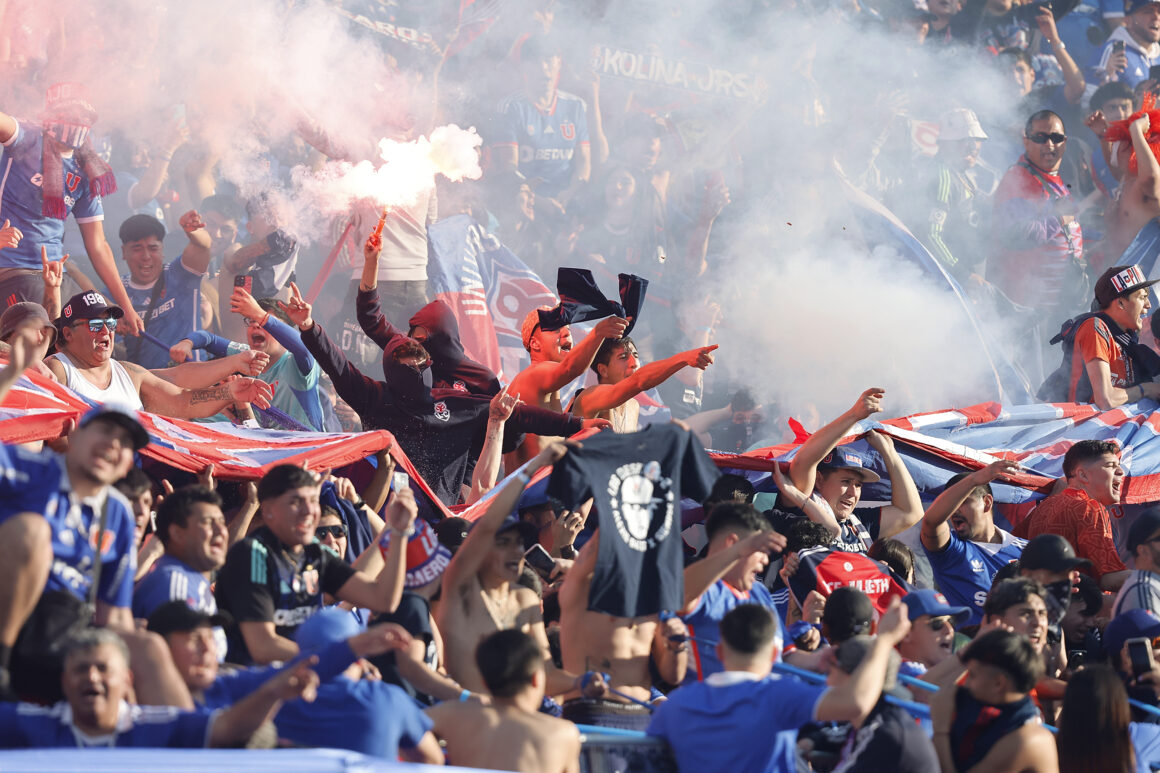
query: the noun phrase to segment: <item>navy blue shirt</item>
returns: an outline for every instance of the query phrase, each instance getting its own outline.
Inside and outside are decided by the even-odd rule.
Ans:
[[[64,701],[50,707],[24,703],[0,703],[0,748],[66,748],[117,747],[198,748],[207,746],[213,713],[205,710],[186,712],[173,707],[141,706],[122,703],[115,732],[107,736],[89,736],[75,727],[71,707]]]

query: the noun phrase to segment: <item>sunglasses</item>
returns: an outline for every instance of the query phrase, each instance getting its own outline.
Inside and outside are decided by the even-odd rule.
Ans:
[[[333,525],[329,526],[321,526],[316,528],[316,538],[323,540],[328,535],[336,539],[342,538],[346,536],[346,531],[344,526],[340,525]]]
[[[1045,144],[1049,141],[1056,145],[1061,145],[1068,139],[1065,134],[1057,133],[1051,133],[1039,132],[1025,136],[1027,139],[1036,144]]]
[[[117,324],[117,319],[107,318],[105,319],[93,319],[87,320],[87,326],[92,333],[100,333],[104,329],[111,331],[115,331]]]
[[[941,632],[950,623],[953,629],[952,617],[947,616],[930,618],[928,624],[932,632]]]

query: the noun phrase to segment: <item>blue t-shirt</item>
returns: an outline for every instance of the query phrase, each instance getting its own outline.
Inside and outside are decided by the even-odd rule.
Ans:
[[[647,734],[665,739],[672,748],[680,773],[701,773],[705,771],[745,771],[749,773],[795,773],[795,750],[797,731],[804,724],[816,719],[816,709],[827,688],[803,683],[795,679],[772,676],[757,680],[736,672],[723,672],[707,681],[683,686],[671,693],[668,700],[657,706],[647,730]]]
[[[188,269],[179,257],[166,265],[160,279],[164,284],[151,314],[146,318],[154,287],[142,287],[132,284],[128,273],[120,277],[134,309],[145,322],[147,332],[170,347],[200,328],[200,291],[202,274],[197,274]],[[171,361],[168,350],[143,338],[126,341],[130,360],[148,369],[169,367]]]
[[[1130,736],[1136,759],[1136,773],[1151,773],[1154,765],[1160,765],[1160,725],[1149,723],[1141,723],[1131,722],[1130,727]]]
[[[108,736],[88,736],[74,726],[72,710],[68,703],[62,702],[50,707],[21,703],[0,703],[0,748],[71,748],[104,747],[201,748],[207,746],[213,713],[202,710],[187,712],[171,707],[130,705],[122,702],[115,732]]]
[[[965,606],[971,610],[971,618],[963,625],[973,625],[982,622],[983,606],[995,575],[1003,566],[1020,557],[1026,541],[1003,532],[1004,541],[1002,545],[962,540],[952,528],[950,541],[943,550],[936,552],[923,548],[931,566],[936,584],[952,605]]]
[[[1056,22],[1059,35],[1072,59],[1077,63],[1087,63],[1097,56],[1101,45],[1092,42],[1093,36],[1097,41],[1104,39],[1105,19],[1124,18],[1124,0],[1080,0],[1076,6]],[[1045,51],[1050,50],[1044,42]]]
[[[736,590],[722,580],[718,580],[700,597],[697,607],[689,614],[682,617],[692,638],[692,668],[688,669],[683,685],[702,680],[707,676],[722,671],[722,665],[716,653],[716,645],[720,638],[719,624],[727,613],[741,604],[752,603],[765,607],[773,614],[778,624],[777,639],[775,645],[776,661],[780,662],[786,636],[782,620],[770,591],[762,584],[756,582],[748,593]]]
[[[280,736],[300,746],[342,748],[391,760],[397,760],[399,748],[414,748],[431,728],[433,723],[406,692],[397,686],[379,681],[360,680],[356,682],[342,676],[319,686],[316,699],[312,704],[297,700],[286,703],[274,719]]]
[[[22,232],[23,238],[17,247],[0,250],[0,268],[18,268],[40,270],[42,266],[41,247],[45,246],[49,261],[59,261],[63,255],[64,220],[42,215],[42,172],[43,132],[39,126],[18,124],[17,131],[4,146],[0,159],[0,222],[7,219]],[[64,204],[79,224],[104,220],[101,198],[91,193],[89,181],[74,157],[61,157]]]
[[[202,574],[192,569],[179,560],[169,555],[164,555],[155,562],[147,575],[138,582],[133,592],[132,611],[134,618],[147,619],[159,606],[172,601],[182,601],[195,610],[211,616],[217,614],[218,610],[210,581]],[[218,647],[219,660],[225,657],[228,645],[224,629],[215,626],[214,637]]]
[[[280,737],[300,746],[342,748],[393,760],[397,759],[399,748],[414,748],[433,725],[414,700],[400,687],[379,681],[362,680],[355,682],[337,673],[354,661],[354,654],[340,644],[329,647],[320,654],[320,661],[315,670],[323,681],[314,702],[308,703],[299,699],[285,703],[274,719]],[[251,693],[278,671],[277,667],[241,669],[221,676],[204,692],[204,707],[211,708],[227,706]]]
[[[32,452],[20,447],[0,444],[0,522],[18,513],[30,512],[43,514],[52,531],[53,560],[45,590],[66,590],[82,600],[88,599],[99,530],[99,502],[73,495],[62,459],[50,450]],[[129,502],[114,487],[104,489],[106,517],[106,527],[100,554],[102,564],[97,599],[115,607],[129,608],[131,602],[136,564],[135,541],[135,523]]]
[[[502,105],[494,144],[518,146],[518,169],[529,181],[539,177],[543,182],[535,188],[538,195],[554,196],[566,188],[571,181],[576,152],[580,146],[589,144],[585,102],[582,98],[560,91],[550,112],[541,112],[522,94],[512,95]]]

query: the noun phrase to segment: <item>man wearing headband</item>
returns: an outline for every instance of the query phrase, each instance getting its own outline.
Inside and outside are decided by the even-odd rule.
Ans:
[[[11,222],[25,236],[18,245],[0,251],[0,298],[5,306],[24,300],[39,301],[43,293],[41,246],[45,248],[48,261],[60,261],[63,256],[64,221],[71,211],[77,223],[94,270],[120,306],[129,311],[120,322],[122,329],[135,335],[145,327],[129,299],[117,271],[114,256],[104,235],[101,197],[117,190],[113,171],[94,151],[87,138],[97,113],[85,99],[80,84],[58,83],[49,88],[41,126],[18,123],[14,117],[0,112],[0,143],[4,145],[3,183],[0,187],[0,217]],[[70,294],[78,288],[71,279]]]

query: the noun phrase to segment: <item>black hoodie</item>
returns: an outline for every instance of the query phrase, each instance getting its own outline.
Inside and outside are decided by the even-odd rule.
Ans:
[[[460,489],[482,448],[487,426],[490,396],[472,395],[455,388],[431,388],[428,375],[394,361],[393,351],[409,339],[396,329],[384,353],[384,374],[388,381],[379,381],[363,375],[330,339],[316,322],[311,329],[301,333],[304,344],[333,382],[337,392],[359,415],[365,429],[385,429],[393,434],[420,474],[445,504],[456,504],[460,498]],[[569,436],[581,430],[583,421],[569,415],[519,404],[505,424],[504,452],[514,450],[522,441],[524,432],[550,436]]]
[[[444,302],[436,300],[421,308],[409,321],[411,327],[421,326],[428,331],[427,339],[420,342],[432,358],[433,387],[438,388],[452,388],[471,393],[492,396],[499,392],[501,386],[495,374],[483,365],[468,358],[461,343],[458,324],[450,307]],[[360,288],[356,297],[356,313],[360,325],[369,338],[384,350],[384,367],[386,367],[387,349],[397,336],[406,336],[405,332],[391,325],[382,313],[377,291],[367,291]]]

